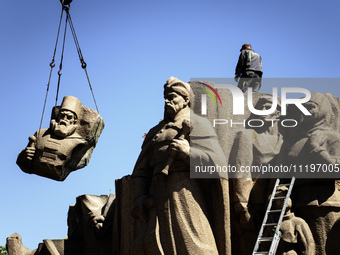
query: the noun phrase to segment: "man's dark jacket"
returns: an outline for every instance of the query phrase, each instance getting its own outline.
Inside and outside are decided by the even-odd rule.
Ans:
[[[235,74],[241,76],[242,73],[243,75],[248,71],[253,71],[259,74],[262,76],[262,59],[260,55],[251,49],[245,49],[247,50],[242,50],[236,67]]]

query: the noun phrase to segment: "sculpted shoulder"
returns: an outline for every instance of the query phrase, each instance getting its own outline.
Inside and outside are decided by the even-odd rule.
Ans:
[[[190,121],[191,131],[190,136],[193,137],[201,137],[212,136],[216,136],[216,133],[212,125],[209,120],[196,114],[192,113],[190,115]]]

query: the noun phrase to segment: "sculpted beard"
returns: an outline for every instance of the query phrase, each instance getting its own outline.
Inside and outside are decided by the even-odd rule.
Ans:
[[[56,135],[62,138],[64,138],[74,133],[75,130],[77,126],[73,124],[68,125],[65,123],[61,121],[60,124],[58,123],[54,120],[51,121],[52,128],[52,132]]]

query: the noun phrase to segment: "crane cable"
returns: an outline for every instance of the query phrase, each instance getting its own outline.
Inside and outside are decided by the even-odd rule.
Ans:
[[[56,97],[55,105],[57,105],[59,90],[60,86],[61,74],[63,58],[67,27],[67,23],[70,23],[69,24],[73,37],[76,47],[81,64],[81,66],[85,71],[85,72],[89,85],[95,105],[97,112],[99,113],[98,107],[95,98],[94,94],[89,77],[86,67],[87,67],[87,65],[83,58],[78,40],[76,34],[72,21],[69,11],[70,7],[70,5],[66,5],[62,3],[62,9],[58,28],[56,41],[53,55],[51,63],[49,64],[51,68],[49,77],[47,85],[47,89],[45,97],[43,109],[39,128],[38,130],[40,130],[42,125],[48,94],[52,75],[53,68],[55,67],[55,57],[57,48],[62,20],[64,11],[65,11],[67,16],[66,18],[64,34],[63,42],[62,51],[59,69],[58,74],[58,81]]]
[[[55,66],[55,57],[57,48],[58,40],[59,37],[62,20],[64,10],[62,9],[60,17],[60,20],[57,35],[54,51],[51,63],[49,64],[51,68],[50,71],[49,77],[47,85],[47,89],[45,97],[43,109],[41,118],[40,125],[38,130],[40,130],[42,125],[43,119],[44,114],[47,100],[49,90],[51,79],[53,69]]]
[[[68,18],[66,18],[64,34],[63,41],[61,57],[59,68],[58,75],[58,80],[56,96],[55,106],[57,106],[57,104],[59,92],[61,78],[62,72],[61,74],[62,68],[64,53],[64,51],[66,38],[66,34],[67,28]]]
[[[70,13],[69,12],[69,8],[65,8],[65,9],[71,30],[73,37],[77,50],[80,62],[81,62],[81,66],[84,70],[87,78],[92,95],[96,108],[97,112],[99,113],[98,107],[96,102],[94,94],[89,77],[86,67],[88,66],[84,60],[76,34],[71,17]]]

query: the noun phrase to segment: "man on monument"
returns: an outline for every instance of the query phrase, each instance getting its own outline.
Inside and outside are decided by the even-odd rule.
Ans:
[[[164,118],[160,123],[149,131],[142,146],[142,151],[136,163],[132,176],[134,184],[134,193],[135,201],[132,213],[135,218],[135,236],[131,254],[230,254],[228,180],[223,178],[209,179],[190,179],[190,160],[194,158],[205,164],[224,164],[225,158],[214,131],[208,120],[198,116],[190,111],[190,85],[176,78],[170,77],[164,87],[165,108]],[[193,144],[199,145],[194,148]]]
[[[247,91],[248,87],[252,87],[253,92],[257,92],[261,88],[262,70],[262,59],[260,55],[254,51],[249,43],[245,43],[240,50],[241,52],[236,68],[235,73],[235,81],[238,82],[238,86],[244,93]]]
[[[22,170],[27,173],[32,173],[59,181],[63,181],[70,172],[86,166],[88,163],[92,153],[94,145],[85,139],[84,135],[80,135],[77,131],[80,125],[79,117],[83,106],[79,99],[71,96],[65,96],[60,108],[55,107],[52,114],[50,129],[41,129],[36,132],[34,136],[30,136],[28,145],[18,156],[17,163]]]

